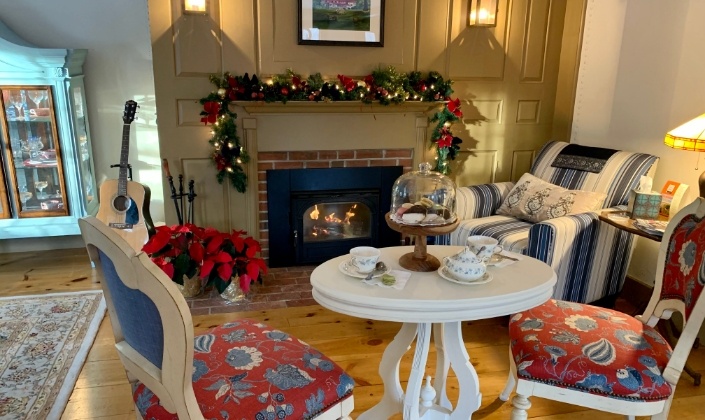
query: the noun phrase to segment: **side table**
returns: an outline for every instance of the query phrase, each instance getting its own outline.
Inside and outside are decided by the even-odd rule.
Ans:
[[[610,213],[613,213],[614,211],[605,210],[600,213],[599,218],[600,220],[613,226],[619,229],[627,231],[634,234],[660,243],[663,237],[659,235],[654,235],[637,228],[634,225],[634,219],[620,220],[616,220],[609,217]],[[666,337],[671,345],[675,345],[673,341],[677,339],[675,332],[676,328],[673,324],[673,320],[669,320],[669,322],[662,324]],[[695,387],[701,385],[701,374],[696,371],[686,363],[684,369],[688,375],[693,378]],[[699,347],[699,339],[695,339],[694,348]]]

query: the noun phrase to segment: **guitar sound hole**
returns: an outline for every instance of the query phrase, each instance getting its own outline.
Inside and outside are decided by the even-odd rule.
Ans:
[[[113,205],[116,211],[123,212],[127,210],[131,207],[132,201],[129,197],[123,196],[116,196],[113,201]]]

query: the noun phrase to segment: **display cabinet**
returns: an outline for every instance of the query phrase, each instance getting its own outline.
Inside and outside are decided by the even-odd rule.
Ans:
[[[0,239],[70,235],[80,234],[76,219],[97,212],[98,206],[86,109],[82,69],[86,51],[82,50],[37,48],[22,40],[0,21],[0,163]]]

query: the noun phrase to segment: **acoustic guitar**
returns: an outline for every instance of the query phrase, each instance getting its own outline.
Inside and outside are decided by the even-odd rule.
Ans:
[[[134,120],[137,107],[137,103],[133,100],[128,100],[125,104],[123,119],[123,128],[118,180],[112,179],[104,181],[100,188],[100,205],[96,217],[108,226],[112,228],[134,248],[139,251],[149,238],[149,233],[153,228],[153,224],[149,210],[149,204],[151,193],[148,187],[128,179],[128,164],[130,129],[130,125]]]

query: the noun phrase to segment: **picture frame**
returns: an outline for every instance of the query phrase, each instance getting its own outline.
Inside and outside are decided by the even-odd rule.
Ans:
[[[384,47],[384,20],[385,0],[298,0],[298,45],[305,45]]]

